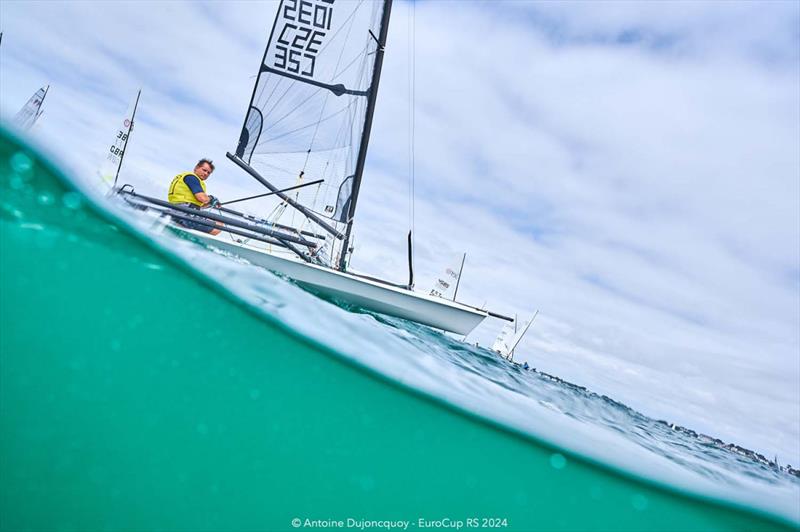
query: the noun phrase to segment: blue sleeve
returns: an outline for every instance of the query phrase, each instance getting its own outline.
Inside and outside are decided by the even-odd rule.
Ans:
[[[183,178],[185,184],[186,184],[193,194],[197,195],[196,194],[204,192],[198,177],[193,174],[189,174]]]

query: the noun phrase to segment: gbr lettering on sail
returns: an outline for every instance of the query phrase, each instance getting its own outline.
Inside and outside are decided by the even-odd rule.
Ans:
[[[276,25],[277,37],[275,43],[272,67],[294,74],[311,78],[314,74],[314,70],[318,53],[326,35],[330,29],[333,7],[333,0],[285,0],[280,15],[283,25]]]

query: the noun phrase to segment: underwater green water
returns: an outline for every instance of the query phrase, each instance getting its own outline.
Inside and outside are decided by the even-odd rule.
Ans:
[[[350,363],[325,348],[270,320],[171,256],[160,251],[92,207],[70,184],[29,148],[2,133],[0,153],[0,530],[294,530],[293,519],[301,519],[299,530],[336,528],[337,520],[353,531],[362,520],[409,521],[409,529],[452,527],[513,530],[791,530],[795,525],[760,512],[702,499],[636,479],[459,412]],[[305,519],[324,521],[308,527]]]

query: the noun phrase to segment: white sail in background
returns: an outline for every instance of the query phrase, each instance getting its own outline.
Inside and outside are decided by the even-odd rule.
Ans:
[[[443,299],[455,300],[456,293],[463,267],[466,254],[464,254],[460,260],[460,267],[449,267],[440,275],[435,284],[434,288],[430,291],[430,295],[445,298]]]
[[[23,130],[30,130],[34,125],[43,112],[41,108],[46,95],[49,89],[49,86],[38,89],[33,95],[14,117],[13,122],[17,127]]]
[[[491,346],[491,350],[495,351],[505,357],[509,356],[511,352],[511,345],[513,337],[515,336],[517,323],[517,316],[515,315],[513,322],[506,322]]]
[[[139,97],[141,90],[133,103],[132,101],[123,118],[119,120],[113,139],[106,151],[104,160],[101,164],[99,172],[102,179],[109,187],[113,186],[119,172],[127,143],[129,137],[133,128],[133,122]]]
[[[524,324],[521,328],[517,328],[517,320],[516,315],[514,322],[506,323],[500,332],[492,345],[491,349],[506,358],[512,358],[514,351],[538,315],[538,309],[531,319]]]

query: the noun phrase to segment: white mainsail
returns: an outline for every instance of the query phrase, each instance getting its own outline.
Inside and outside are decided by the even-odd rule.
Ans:
[[[517,328],[517,315],[513,322],[506,323],[500,332],[492,345],[491,349],[506,358],[512,359],[514,351],[538,315],[539,311],[537,310],[531,319],[523,324],[522,328]]]
[[[282,189],[322,178],[322,183],[293,191],[288,197],[309,211],[331,221],[327,229],[341,231],[351,222],[357,197],[369,123],[369,103],[377,91],[376,67],[382,54],[379,36],[384,37],[391,2],[357,1],[335,3],[331,0],[283,0],[280,4],[264,55],[235,155],[277,188]],[[252,202],[270,221],[287,225],[298,230],[309,229],[310,222],[307,214],[286,206],[286,198],[274,196]]]
[[[509,322],[505,323],[492,345],[491,350],[496,352],[505,357],[509,355],[511,351],[510,347],[511,339],[513,336],[515,331],[516,319],[513,323]]]
[[[430,292],[431,295],[450,300],[455,300],[458,286],[463,269],[466,254],[463,254],[460,260],[460,267],[447,267],[443,273],[438,278],[433,288]]]
[[[41,88],[34,93],[15,116],[13,122],[17,127],[23,130],[30,130],[34,125],[43,112],[41,108],[44,100],[49,89],[49,86]]]

